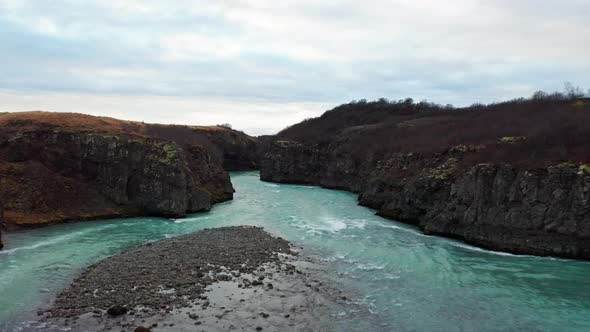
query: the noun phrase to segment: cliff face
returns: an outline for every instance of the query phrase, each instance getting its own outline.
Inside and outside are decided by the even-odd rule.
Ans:
[[[205,147],[214,157],[222,160],[224,169],[228,171],[236,171],[253,170],[258,169],[257,139],[247,135],[242,132],[219,126],[210,127],[148,124],[141,131],[148,135],[174,141],[184,145],[197,145]]]
[[[231,171],[242,171],[255,170],[259,169],[259,157],[257,149],[258,143],[256,139],[238,131],[226,129],[227,130],[218,130],[206,132],[207,137],[218,149],[223,160],[223,165],[226,170]]]
[[[222,160],[204,134],[204,130],[217,130],[217,128],[171,126],[173,134],[175,127],[191,132],[193,137],[181,133],[176,137],[150,134],[150,125],[75,114],[33,112],[29,113],[11,113],[0,117],[0,195],[4,203],[4,224],[8,227],[34,225],[72,220],[122,216],[147,215],[170,217],[181,217],[190,212],[209,210],[213,203],[221,202],[232,198],[233,192],[228,173],[223,169]]]
[[[359,203],[376,209],[381,216],[416,225],[426,233],[457,238],[486,248],[522,254],[549,255],[590,260],[590,168],[587,164],[590,153],[587,143],[590,138],[588,111],[561,102],[547,111],[540,105],[509,105],[479,112],[475,110],[454,110],[455,114],[417,112],[411,113],[393,109],[386,113],[388,120],[371,119],[371,124],[357,123],[373,113],[369,110],[354,110],[353,114],[339,110],[280,133],[266,149],[261,164],[261,180],[277,182],[314,184],[329,188],[345,189],[359,194]],[[334,117],[353,118],[355,123],[336,128]],[[513,122],[513,127],[505,127],[501,121]],[[561,117],[561,122],[550,122],[553,116]],[[325,135],[314,133],[320,128],[324,129]],[[481,131],[474,136],[473,129]],[[387,140],[390,135],[396,140]]]
[[[0,201],[0,250],[3,249],[4,246],[2,240],[2,229],[4,216],[3,212],[3,203],[1,199]]]
[[[361,204],[379,208],[379,215],[418,225],[425,233],[454,237],[486,248],[523,254],[550,255],[575,258],[590,259],[590,176],[571,166],[560,166],[532,171],[522,171],[506,165],[481,164],[473,167],[464,174],[448,179],[429,177],[383,190],[383,183],[376,181],[370,183],[360,198]]]
[[[371,171],[369,165],[336,153],[333,145],[324,146],[318,145],[306,145],[298,142],[278,140],[267,147],[262,156],[260,172],[261,180],[266,181],[286,183],[319,185],[326,188],[349,190],[357,193],[361,191],[364,183],[362,176]]]

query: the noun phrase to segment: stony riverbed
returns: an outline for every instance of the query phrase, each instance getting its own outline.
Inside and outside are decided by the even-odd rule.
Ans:
[[[336,305],[345,305],[348,299],[346,295],[316,279],[308,272],[318,267],[310,259],[299,257],[299,253],[293,250],[289,242],[279,237],[274,237],[259,227],[240,226],[211,229],[147,244],[100,261],[84,270],[72,284],[58,295],[50,307],[39,312],[40,318],[39,328],[50,329],[70,328],[75,331],[173,331],[194,330],[198,331],[253,330],[282,331],[292,329],[321,329],[322,308],[332,308]]]

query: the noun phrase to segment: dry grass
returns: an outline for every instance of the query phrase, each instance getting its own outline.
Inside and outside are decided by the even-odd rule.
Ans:
[[[101,117],[78,113],[62,113],[38,111],[32,111],[30,112],[22,112],[4,113],[0,118],[0,129],[11,131],[26,131],[43,129],[98,132],[114,134],[124,134],[136,136],[146,136],[150,127],[183,127],[197,131],[218,132],[223,131],[232,132],[228,129],[220,126],[193,126],[171,125],[148,124],[140,122],[121,120],[108,117]]]

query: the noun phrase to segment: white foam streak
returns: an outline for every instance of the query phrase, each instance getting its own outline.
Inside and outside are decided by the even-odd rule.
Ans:
[[[97,231],[96,229],[87,229],[89,230],[84,230],[62,235],[38,242],[34,244],[28,246],[20,247],[13,248],[0,251],[0,255],[10,255],[23,250],[32,250],[37,249],[42,247],[54,245],[60,243]],[[99,230],[115,227],[117,225],[106,225]]]
[[[53,245],[58,243],[63,242],[76,237],[77,236],[88,232],[78,232],[56,237],[51,239],[39,242],[29,246],[19,247],[6,250],[0,251],[0,255],[9,255],[17,252],[23,250],[31,250],[36,249],[42,247]]]

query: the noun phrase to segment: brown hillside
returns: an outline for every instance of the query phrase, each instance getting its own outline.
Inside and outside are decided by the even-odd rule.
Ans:
[[[333,143],[339,153],[350,154],[353,158],[378,159],[390,153],[417,153],[427,155],[442,153],[459,145],[479,146],[464,162],[470,164],[485,162],[503,162],[527,168],[545,167],[567,161],[583,163],[590,163],[590,99],[561,101],[522,101],[457,109],[450,109],[428,104],[385,103],[381,102],[345,104],[325,113],[320,117],[308,120],[283,130],[277,135],[277,139],[324,145]]]
[[[5,225],[36,225],[71,220],[140,215],[182,216],[189,212],[208,210],[211,204],[231,199],[233,190],[226,170],[256,168],[256,140],[240,132],[217,126],[210,127],[148,124],[73,113],[36,112],[0,113],[0,199],[3,203]]]
[[[590,260],[590,100],[561,94],[546,95],[541,93],[531,100],[522,99],[486,106],[480,105],[459,109],[405,100],[399,101],[355,102],[337,107],[318,118],[308,120],[283,130],[276,137],[264,140],[265,152],[261,164],[261,179],[268,181],[310,184],[359,192],[359,203],[377,209],[380,215],[399,221],[416,225],[426,233],[452,237],[491,249],[526,254],[549,255]]]

